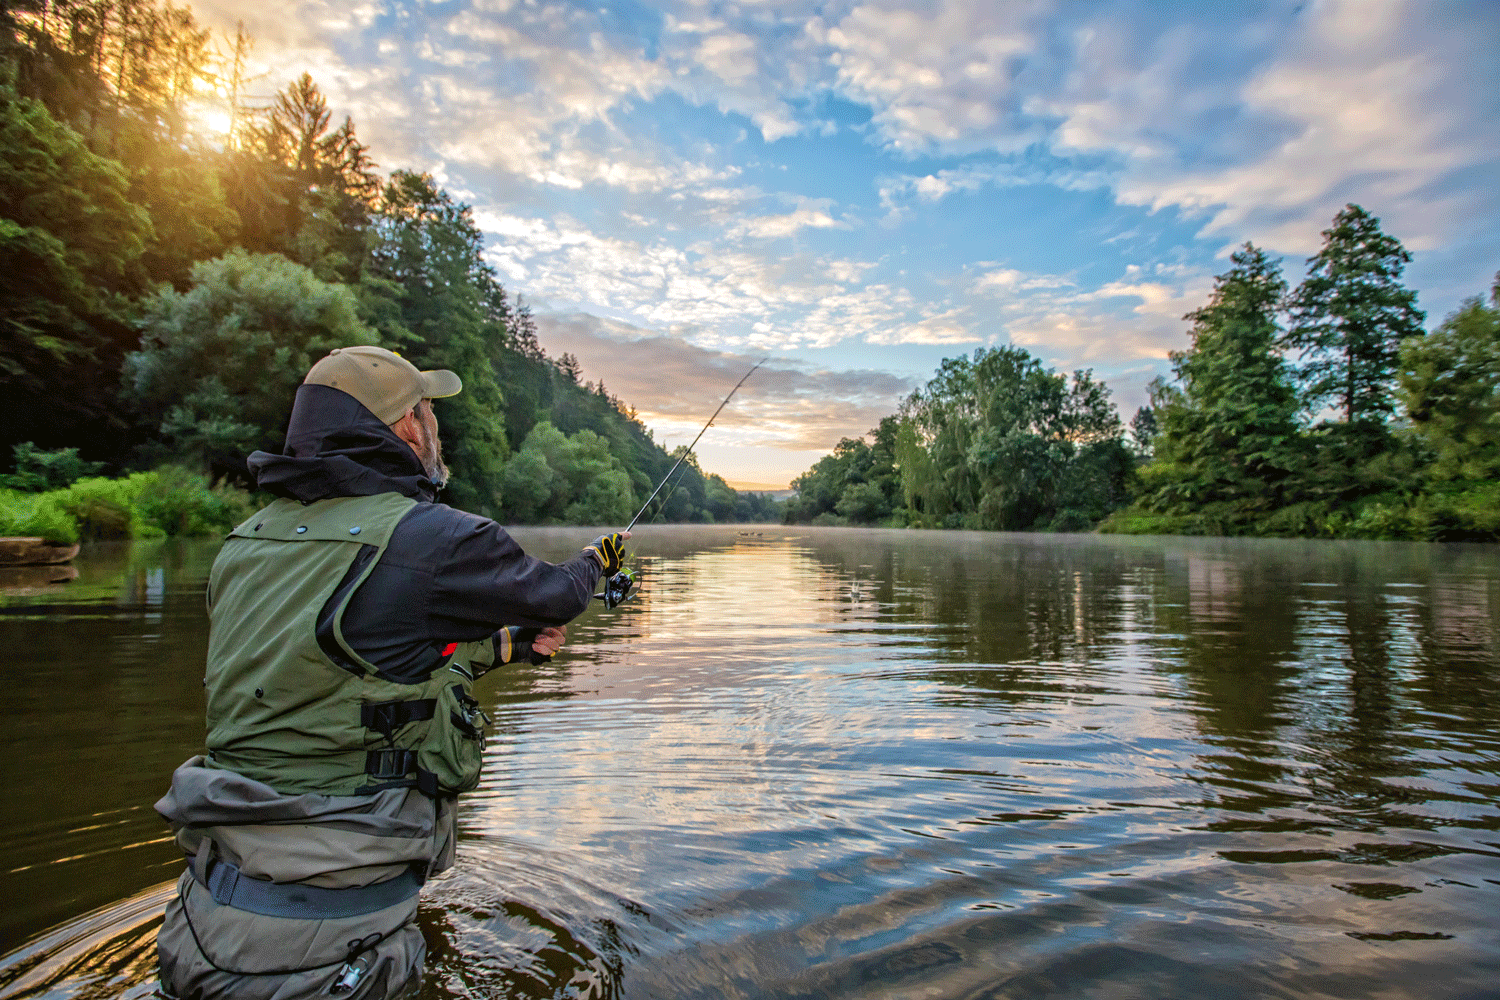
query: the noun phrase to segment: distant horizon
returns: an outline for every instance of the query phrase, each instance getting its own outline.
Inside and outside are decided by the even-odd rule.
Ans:
[[[760,492],[771,493],[790,492],[791,488],[788,483],[780,486],[763,483],[749,482],[738,480],[726,480],[727,485],[739,492]]]
[[[548,0],[387,6],[319,0],[258,5],[192,0],[204,25],[231,33],[240,18],[256,41],[248,73],[254,105],[307,71],[329,97],[335,121],[349,114],[381,170],[422,170],[471,207],[507,292],[533,306],[543,348],[578,357],[582,375],[628,402],[668,450],[688,441],[753,361],[772,355],[697,448],[704,469],[745,484],[787,483],[846,437],[864,435],[933,374],[942,358],[1010,343],[1059,370],[1091,369],[1109,385],[1126,421],[1187,339],[1183,315],[1203,305],[1232,248],[1249,240],[1281,258],[1293,286],[1337,210],[1358,202],[1416,255],[1405,277],[1433,327],[1466,297],[1485,293],[1500,264],[1500,3],[1315,2],[1251,10],[1184,4],[994,4],[979,0],[883,4],[805,0],[748,9],[720,2],[613,3],[604,9]]]

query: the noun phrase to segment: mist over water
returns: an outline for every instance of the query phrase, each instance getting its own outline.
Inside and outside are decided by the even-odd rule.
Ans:
[[[1500,548],[1370,544],[739,527],[645,527],[631,543],[645,581],[641,598],[614,611],[590,610],[555,663],[493,672],[477,688],[494,721],[482,787],[464,799],[459,866],[427,886],[420,918],[430,949],[424,996],[803,997],[1476,997],[1496,995],[1500,955]],[[0,820],[0,997],[148,996],[153,986],[154,929],[181,862],[152,806],[177,763],[202,747],[203,582],[216,546],[155,544],[89,549],[70,583],[0,579],[0,640],[6,648],[10,725],[0,730],[8,770]],[[561,559],[594,534],[586,529],[517,529],[528,552]]]

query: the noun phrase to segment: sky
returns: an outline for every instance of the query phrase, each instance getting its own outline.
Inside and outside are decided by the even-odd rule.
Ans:
[[[1309,2],[1218,4],[948,0],[886,2],[429,0],[263,2],[192,0],[201,23],[230,32],[239,18],[254,37],[251,92],[262,101],[307,70],[341,116],[348,113],[381,168],[425,170],[472,209],[504,286],[534,308],[544,349],[578,356],[584,376],[623,398],[668,448],[688,442],[742,374],[769,356],[697,447],[702,466],[738,485],[782,487],[845,437],[863,435],[928,379],[943,358],[1011,343],[1061,372],[1087,368],[1109,384],[1126,421],[1188,339],[1184,314],[1202,305],[1235,247],[1249,240],[1280,257],[1294,286],[1338,209],[1358,202],[1415,255],[1405,277],[1433,326],[1466,297],[1487,292],[1500,263],[1500,2]]]

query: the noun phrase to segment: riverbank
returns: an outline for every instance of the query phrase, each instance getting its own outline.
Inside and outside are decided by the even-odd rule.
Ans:
[[[181,536],[207,536],[223,534],[254,511],[250,493],[230,485],[214,484],[203,474],[173,465],[114,479],[102,477],[82,478],[65,488],[34,493],[0,488],[0,536],[36,536],[53,545],[72,545],[81,541],[146,539]]]
[[[1251,504],[1230,502],[1206,505],[1189,513],[1159,513],[1141,501],[1108,516],[1094,529],[1103,534],[1259,537],[1446,542],[1500,542],[1500,481],[1464,482],[1430,484],[1422,491],[1381,493],[1346,502],[1308,501],[1270,510],[1258,509]]]

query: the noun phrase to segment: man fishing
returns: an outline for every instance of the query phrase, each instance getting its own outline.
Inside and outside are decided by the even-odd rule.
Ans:
[[[421,371],[389,350],[362,346],[336,350],[313,366],[296,393],[283,454],[253,453],[248,462],[259,488],[279,498],[231,532],[212,569],[207,597],[211,623],[206,675],[208,751],[183,763],[157,806],[189,860],[158,936],[161,990],[174,998],[394,997],[419,983],[426,947],[414,921],[421,884],[454,862],[456,796],[478,784],[487,719],[470,692],[475,679],[492,667],[525,658],[540,663],[564,645],[566,625],[587,607],[597,578],[619,573],[627,531],[602,536],[569,561],[554,565],[528,556],[497,523],[434,502],[446,476],[431,399],[456,395],[462,383],[450,370]]]

